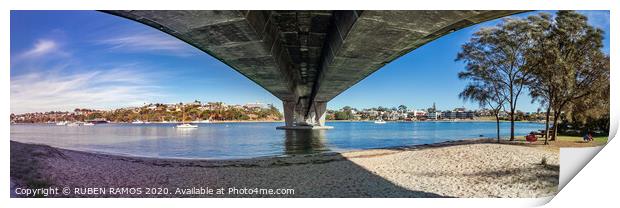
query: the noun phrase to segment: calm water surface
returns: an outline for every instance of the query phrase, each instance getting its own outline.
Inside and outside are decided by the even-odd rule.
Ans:
[[[274,129],[284,123],[226,123],[200,124],[198,129],[176,129],[174,124],[103,124],[92,126],[79,126],[75,127],[40,124],[23,124],[11,125],[11,140],[29,143],[40,143],[63,148],[109,153],[114,154],[153,157],[226,159],[314,153],[328,151],[337,152],[353,150],[435,143],[445,141],[486,137],[494,137],[496,124],[492,122],[389,122],[385,124],[375,124],[371,122],[327,122],[335,129],[315,131],[287,131]],[[518,122],[516,126],[516,135],[524,135],[532,131],[544,128],[543,124]],[[509,123],[505,122],[501,124],[502,136],[509,136]]]

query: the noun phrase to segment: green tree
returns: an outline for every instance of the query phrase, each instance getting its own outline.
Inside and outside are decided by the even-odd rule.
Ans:
[[[475,32],[470,40],[462,46],[462,50],[457,55],[456,61],[462,61],[466,63],[466,72],[472,74],[477,74],[475,77],[485,80],[482,82],[497,83],[501,91],[499,94],[507,104],[511,123],[510,140],[514,140],[514,124],[517,101],[521,93],[524,88],[528,77],[528,73],[522,69],[526,62],[525,54],[532,45],[530,27],[528,21],[521,19],[512,19],[508,18],[496,26],[483,28]]]
[[[340,117],[336,116],[337,121],[338,120],[349,120],[353,119],[353,108],[349,106],[344,106],[341,111],[343,113],[340,118],[344,118],[342,119],[337,119]]]
[[[403,105],[399,105],[398,107],[398,111],[402,113],[407,112],[407,106]]]
[[[346,112],[342,111],[339,111],[334,114],[335,120],[348,120],[349,118],[348,114]]]
[[[548,145],[550,112],[553,112],[553,131],[551,140],[555,140],[558,130],[558,121],[564,112],[568,118],[573,113],[580,114],[584,112],[576,112],[575,109],[587,109],[592,107],[591,103],[586,106],[581,106],[589,99],[597,99],[604,104],[605,100],[609,100],[609,94],[598,94],[609,87],[609,58],[601,51],[603,35],[603,31],[588,25],[586,17],[573,11],[557,11],[555,21],[547,14],[540,14],[529,18],[532,22],[536,43],[528,55],[528,63],[527,70],[531,72],[533,76],[529,83],[531,96],[547,107],[546,122],[547,134],[544,143]]]
[[[87,116],[86,119],[90,120],[98,118],[102,118],[104,116],[101,113],[97,112],[93,113],[92,113]]]
[[[496,124],[497,138],[498,144],[500,141],[500,122],[499,114],[501,109],[502,109],[506,99],[500,92],[504,92],[501,89],[502,85],[494,80],[490,79],[484,79],[484,74],[473,73],[472,71],[468,72],[463,72],[459,73],[459,79],[467,79],[471,81],[466,87],[458,96],[464,100],[476,102],[482,107],[488,106],[491,110],[496,119]]]

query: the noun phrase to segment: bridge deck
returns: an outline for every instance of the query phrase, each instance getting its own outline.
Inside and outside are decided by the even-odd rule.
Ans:
[[[188,43],[220,60],[273,94],[285,103],[285,113],[288,120],[322,125],[317,117],[323,117],[324,113],[316,109],[390,62],[407,53],[439,37],[471,25],[517,13],[522,11],[458,11],[452,10],[436,11],[246,11],[104,11],[140,22],[174,36]]]

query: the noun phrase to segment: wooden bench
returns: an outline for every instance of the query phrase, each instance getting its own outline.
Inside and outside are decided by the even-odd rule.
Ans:
[[[539,130],[539,132],[531,132],[537,136],[544,137],[546,136],[546,132],[543,128],[542,130]],[[553,134],[554,129],[552,127],[551,129],[550,127],[549,132],[550,135]]]

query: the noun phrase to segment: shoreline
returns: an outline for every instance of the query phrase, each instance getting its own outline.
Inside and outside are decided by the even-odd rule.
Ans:
[[[453,120],[414,120],[410,121],[402,120],[396,120],[394,121],[386,120],[386,122],[390,123],[404,123],[425,122],[491,122],[495,123],[497,121],[493,120],[487,120],[467,119],[455,119]],[[374,120],[326,120],[326,122],[374,122]],[[515,121],[515,123],[544,123],[544,121]],[[500,123],[504,123],[504,122],[508,123],[511,121],[507,120],[500,120]]]
[[[462,139],[445,141],[441,142],[420,144],[382,147],[363,149],[353,149],[341,151],[325,151],[313,153],[286,155],[283,154],[279,155],[268,155],[243,158],[202,158],[180,157],[163,157],[139,155],[123,153],[99,151],[91,149],[75,149],[63,147],[59,147],[42,143],[34,143],[10,140],[11,143],[17,143],[25,145],[45,146],[63,151],[68,151],[77,152],[85,154],[99,155],[111,157],[121,157],[141,159],[161,160],[200,161],[212,161],[216,162],[237,161],[247,161],[278,158],[301,157],[322,156],[326,156],[336,154],[352,154],[358,152],[389,150],[411,150],[436,147],[440,147],[454,145],[470,144],[489,143],[493,143],[497,144],[497,140],[490,138],[471,138],[469,139]],[[513,145],[519,145],[516,140]]]
[[[208,123],[193,123],[196,124],[204,124],[235,123],[284,123],[284,120],[224,120],[222,121],[211,121]],[[396,121],[385,121],[388,123],[404,123],[427,122],[449,122],[447,123],[454,122],[491,122],[495,123],[495,120],[418,120],[412,121],[398,120]],[[326,120],[326,122],[338,123],[343,122],[343,123],[352,122],[367,122],[371,123],[375,120]],[[180,124],[184,122],[170,122],[166,123],[160,122],[150,122],[145,124]],[[41,122],[39,123],[13,123],[10,125],[16,125],[39,124],[51,124],[49,123]],[[543,123],[544,125],[544,121],[515,121],[515,123]],[[108,124],[133,124],[130,122],[109,122]],[[511,121],[505,120],[500,120],[500,123],[508,123]],[[135,124],[138,125],[143,125],[141,124]]]
[[[202,158],[180,157],[164,157],[152,156],[138,155],[126,153],[100,151],[92,149],[75,149],[63,147],[59,147],[43,143],[34,143],[9,140],[12,142],[28,145],[35,145],[46,146],[65,151],[71,151],[97,155],[103,155],[115,157],[124,157],[144,159],[175,160],[209,161],[239,161],[260,159],[281,158],[304,156],[316,156],[336,154],[345,154],[377,150],[411,150],[435,147],[440,147],[454,145],[471,144],[486,143],[497,144],[496,138],[478,137],[476,138],[470,138],[444,141],[440,142],[408,145],[402,145],[392,146],[361,149],[351,149],[340,151],[325,151],[312,153],[285,155],[287,154],[257,156],[253,157],[237,158]],[[502,144],[517,145],[522,145],[521,140],[509,141],[502,138]],[[525,135],[518,135],[516,137],[522,137]]]
[[[455,141],[413,146],[351,151],[340,153],[333,152],[279,157],[272,156],[247,159],[213,160],[195,159],[166,159],[109,155],[57,148],[45,145],[29,144],[11,141],[11,179],[18,187],[44,185],[79,187],[127,187],[140,186],[187,187],[229,187],[292,188],[297,192],[293,195],[227,195],[223,196],[199,195],[138,196],[132,195],[104,196],[82,195],[56,196],[52,197],[539,197],[553,195],[557,190],[559,167],[559,153],[526,146],[494,143],[487,139]],[[533,180],[530,174],[542,174],[550,176]],[[542,166],[541,160],[547,160]]]

